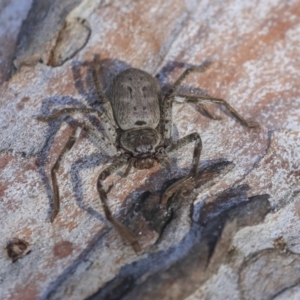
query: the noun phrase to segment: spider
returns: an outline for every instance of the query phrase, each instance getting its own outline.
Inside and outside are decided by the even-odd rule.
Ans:
[[[113,162],[99,174],[97,182],[97,188],[103,207],[105,215],[122,237],[130,243],[135,251],[139,252],[141,248],[137,239],[128,228],[116,219],[112,214],[107,203],[107,192],[103,185],[104,180],[121,168],[126,167],[124,177],[128,175],[132,167],[139,170],[152,168],[159,163],[165,167],[169,167],[169,155],[186,145],[193,142],[194,146],[192,165],[188,176],[178,181],[169,187],[162,196],[161,207],[166,208],[168,197],[178,190],[189,180],[195,177],[200,157],[202,146],[200,135],[196,132],[191,133],[176,141],[172,141],[172,104],[176,96],[184,100],[179,102],[198,103],[206,114],[213,119],[220,119],[210,112],[202,102],[211,102],[223,105],[230,111],[232,115],[244,125],[250,128],[257,127],[257,123],[248,122],[233,108],[223,99],[197,95],[176,93],[177,89],[186,77],[192,72],[204,72],[210,63],[200,65],[187,68],[169,89],[164,94],[157,79],[145,71],[134,68],[127,69],[115,76],[106,94],[101,89],[99,77],[100,65],[96,64],[93,68],[93,78],[96,89],[103,107],[102,111],[91,108],[67,108],[54,112],[49,116],[37,116],[38,120],[47,122],[63,115],[69,115],[76,112],[87,114],[96,113],[104,128],[104,133],[100,132],[88,121],[80,122],[74,127],[73,131],[57,159],[51,170],[51,174],[54,202],[54,207],[51,217],[52,223],[59,212],[60,202],[58,185],[56,176],[62,156],[74,145],[76,138],[76,131],[79,127],[102,149],[114,158]]]

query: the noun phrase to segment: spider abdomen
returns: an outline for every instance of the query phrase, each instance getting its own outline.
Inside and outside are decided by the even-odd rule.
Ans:
[[[122,72],[115,77],[109,91],[109,99],[111,103],[115,120],[120,128],[123,130],[142,128],[151,128],[155,129],[158,125],[160,120],[160,109],[159,105],[161,94],[161,89],[157,80],[152,76],[146,72],[135,68],[131,68]]]

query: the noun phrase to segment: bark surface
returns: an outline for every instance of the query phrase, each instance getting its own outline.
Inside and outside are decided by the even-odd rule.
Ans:
[[[299,80],[300,58],[300,1],[267,0],[263,1],[171,0],[162,1],[104,0],[49,1],[25,0],[5,0],[0,3],[0,216],[1,223],[0,254],[0,298],[12,300],[55,299],[237,299],[300,299],[300,192],[300,95]],[[157,77],[164,88],[177,79],[186,67],[212,61],[211,65],[205,73],[189,75],[178,91],[225,99],[246,119],[260,123],[260,128],[250,129],[243,126],[221,105],[207,104],[208,109],[222,119],[210,120],[197,104],[175,103],[173,107],[173,136],[175,140],[193,132],[200,133],[203,145],[197,177],[169,199],[169,214],[159,208],[159,199],[166,188],[189,173],[194,145],[187,145],[171,157],[171,169],[132,170],[126,178],[122,178],[123,170],[107,179],[107,186],[114,184],[108,196],[110,208],[115,216],[133,231],[140,241],[142,252],[138,255],[122,239],[105,217],[96,189],[97,177],[113,160],[81,133],[72,149],[63,156],[58,173],[61,202],[60,212],[52,224],[49,219],[53,208],[53,194],[51,186],[51,169],[72,132],[72,118],[62,118],[46,123],[36,121],[36,115],[48,115],[55,110],[71,107],[101,108],[92,78],[92,66],[96,58],[102,63],[101,82],[105,92],[114,76],[129,66],[142,69]],[[73,119],[83,120],[82,114],[76,114]]]

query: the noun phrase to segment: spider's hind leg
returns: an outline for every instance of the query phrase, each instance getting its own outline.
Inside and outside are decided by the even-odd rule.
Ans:
[[[92,108],[80,107],[77,107],[73,108],[64,108],[60,110],[54,110],[51,115],[45,116],[36,116],[37,121],[48,122],[57,118],[64,115],[69,115],[73,113],[81,112],[85,114],[94,113],[96,113],[100,118],[102,114],[102,112]]]

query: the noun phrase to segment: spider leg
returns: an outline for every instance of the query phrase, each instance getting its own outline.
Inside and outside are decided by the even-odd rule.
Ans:
[[[221,120],[222,118],[216,115],[209,111],[207,107],[204,104],[200,103],[198,105],[206,115],[208,117],[213,120]]]
[[[169,157],[165,150],[165,148],[161,148],[161,149],[156,155],[156,157],[161,165],[169,170],[170,170],[171,166]]]
[[[112,224],[119,233],[122,238],[130,243],[136,253],[140,252],[141,248],[137,240],[127,227],[120,222],[115,218],[113,216],[111,212],[107,203],[107,193],[103,187],[102,182],[109,176],[124,166],[128,164],[130,158],[125,154],[121,156],[116,161],[101,172],[98,178],[97,183],[97,188],[101,202],[102,203],[105,215],[108,221],[112,223]]]
[[[77,107],[79,108],[65,108],[58,111],[54,111],[51,115],[47,116],[38,116],[35,118],[39,121],[47,122],[59,117],[63,115],[71,115],[72,113],[81,112],[85,114],[96,113],[99,119],[100,119],[106,133],[110,140],[110,143],[115,142],[116,138],[116,130],[115,126],[113,126],[106,114],[98,110],[91,108],[81,107]]]
[[[176,96],[179,97],[186,98],[186,102],[189,102],[194,103],[199,101],[208,102],[212,102],[218,104],[224,105],[231,113],[231,114],[245,126],[250,128],[254,128],[260,126],[256,123],[254,123],[246,121],[232,106],[224,100],[223,99],[215,98],[207,96],[179,94],[179,95]]]
[[[118,154],[116,147],[114,145],[113,141],[112,141],[106,137],[91,124],[92,123],[86,122],[78,122],[79,126],[86,132],[87,132],[88,136],[95,145],[105,151],[107,155],[112,156],[114,156]]]
[[[212,63],[211,61],[206,61],[199,66],[193,66],[186,69],[184,71],[178,78],[174,83],[166,94],[165,97],[168,98],[174,96],[175,91],[189,74],[193,72],[200,72],[202,73],[206,71]]]
[[[174,100],[175,92],[176,90],[186,77],[192,72],[205,72],[210,65],[211,65],[211,61],[205,61],[202,65],[198,66],[194,66],[186,69],[179,77],[165,95],[163,100],[161,104],[161,112],[162,118],[160,128],[161,126],[161,131],[162,139],[167,141],[166,142],[170,142],[172,134],[172,104]],[[202,108],[207,115],[213,119],[219,118],[210,113],[206,107],[202,105]]]
[[[92,70],[93,79],[100,102],[103,106],[104,111],[109,123],[114,124],[114,119],[112,110],[110,102],[104,93],[101,86],[100,87],[100,82],[99,73],[101,69],[101,65],[98,58],[95,57],[94,60],[94,64]]]
[[[192,177],[186,177],[179,180],[170,186],[165,190],[163,195],[161,199],[161,203],[160,204],[161,208],[166,208],[167,206],[168,201],[171,196],[179,190],[182,186],[186,186],[192,179]]]
[[[189,74],[193,72],[200,72],[202,73],[206,71],[212,63],[211,61],[205,61],[202,65],[198,66],[193,66],[186,69],[184,71],[175,82],[173,85],[172,90],[172,94],[174,94],[174,92],[180,85]]]
[[[172,105],[175,98],[186,98],[182,101],[175,99],[179,102],[197,103],[200,101],[207,102],[211,102],[224,105],[231,113],[236,118],[244,125],[250,128],[258,127],[258,123],[252,123],[247,121],[232,107],[224,100],[207,96],[200,96],[181,94],[176,94],[175,91],[187,76],[192,72],[203,72],[210,66],[211,62],[207,61],[207,62],[197,67],[190,67],[183,72],[165,95],[163,100],[161,103],[161,115],[160,128],[163,142],[165,140],[166,152],[169,153],[179,149],[188,143],[195,141],[195,145],[192,166],[189,176],[180,180],[168,188],[163,194],[161,202],[161,206],[166,207],[169,197],[181,187],[193,178],[196,174],[202,148],[202,144],[201,139],[198,133],[193,133],[186,136],[174,143],[171,142],[172,132]],[[201,109],[212,119],[220,119],[219,117],[211,113],[203,103],[200,103]]]
[[[100,85],[100,81],[99,74],[101,67],[100,63],[97,61],[95,61],[95,63],[92,69],[92,73],[94,82],[99,99],[101,103],[104,103],[109,102],[109,101],[102,90],[101,86]]]
[[[162,140],[167,144],[171,142],[172,132],[172,121],[173,123],[172,116],[172,110],[173,98],[171,97],[165,97],[161,102],[160,106],[161,112],[160,129],[161,137],[162,135]]]
[[[131,170],[133,166],[135,159],[136,158],[133,158],[129,159],[126,170],[125,171],[122,177],[125,177],[123,178],[127,177]]]
[[[197,105],[196,110],[200,105],[200,108],[205,115],[210,118],[214,120],[221,120],[222,118],[218,116],[217,116],[208,110],[207,106],[202,103],[197,103]],[[192,104],[192,106],[196,106],[195,103],[197,102],[193,101],[190,101],[186,98],[181,98],[180,96],[176,96],[175,94],[174,99],[175,102],[183,104],[181,103],[187,102]]]
[[[36,118],[38,121],[47,122],[55,119],[63,115],[69,115],[73,113],[80,112],[85,113],[83,114],[95,113],[100,117],[101,117],[103,113],[95,109],[91,108],[81,107],[77,107],[79,108],[65,108],[57,111],[55,110],[51,115],[47,116],[37,116]]]
[[[61,160],[64,154],[72,148],[76,140],[76,132],[77,128],[75,128],[72,132],[72,133],[68,139],[64,147],[60,153],[55,163],[51,169],[51,176],[53,191],[54,203],[53,207],[53,211],[50,218],[50,221],[53,222],[59,211],[60,205],[59,192],[57,178],[56,174],[59,168]]]
[[[50,218],[51,222],[53,222],[59,211],[60,205],[59,191],[56,173],[59,169],[60,163],[65,153],[71,149],[74,144],[76,140],[76,132],[79,127],[88,134],[88,136],[97,147],[99,147],[106,152],[109,156],[118,155],[117,150],[111,141],[103,135],[97,130],[88,122],[76,122],[75,128],[74,128],[65,145],[59,155],[56,161],[51,169],[51,178],[53,191],[54,205],[53,211]]]
[[[164,193],[162,197],[161,204],[162,207],[166,207],[169,197],[177,191],[184,185],[188,183],[188,182],[192,180],[192,178],[196,176],[198,164],[200,159],[200,156],[202,148],[202,142],[200,136],[197,132],[188,135],[169,145],[166,149],[166,153],[171,153],[178,150],[184,146],[192,142],[195,142],[194,150],[193,155],[192,166],[190,171],[188,177],[182,179],[178,181],[169,187]]]
[[[195,142],[193,157],[192,163],[192,167],[190,171],[189,176],[195,176],[197,172],[197,169],[200,158],[200,156],[202,148],[202,142],[200,136],[197,132],[194,132],[182,138],[175,142],[174,142],[167,147],[166,150],[167,153],[171,153],[176,151],[188,144],[192,142]]]

